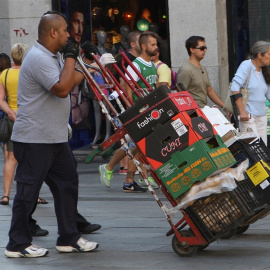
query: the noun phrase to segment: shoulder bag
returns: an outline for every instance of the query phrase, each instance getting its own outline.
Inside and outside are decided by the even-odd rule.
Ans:
[[[248,101],[249,95],[248,86],[251,73],[252,69],[252,65],[247,79],[246,84],[244,88],[240,88],[240,92],[242,95],[242,101],[245,108],[246,106]],[[229,112],[233,114],[234,114],[233,105],[232,106],[230,95],[231,97],[231,92],[230,87],[231,89],[231,83],[230,83],[228,91],[227,97],[224,103],[224,109]]]
[[[6,142],[10,140],[11,134],[11,129],[9,124],[9,120],[7,115],[4,111],[3,113],[2,118],[0,121],[0,142]],[[5,80],[5,85],[6,99],[7,97],[7,93],[6,86],[7,76],[9,69],[8,69],[6,73]]]

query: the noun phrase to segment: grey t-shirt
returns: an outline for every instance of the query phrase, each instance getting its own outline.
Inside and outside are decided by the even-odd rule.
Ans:
[[[207,70],[204,66],[198,67],[189,62],[187,62],[182,66],[181,66],[178,72],[177,78],[177,82],[181,82],[190,93],[193,98],[198,105],[198,106],[202,108],[206,106],[207,104],[207,89],[210,85],[211,86]]]
[[[50,92],[51,88],[58,82],[63,65],[60,53],[54,54],[49,51],[43,46],[37,42],[35,42],[34,46],[28,51],[24,59],[20,70],[18,90],[18,99],[17,97],[18,107],[17,116],[14,125],[11,139],[16,142],[31,143],[62,143],[68,141],[68,123],[70,112],[70,97],[60,98]]]

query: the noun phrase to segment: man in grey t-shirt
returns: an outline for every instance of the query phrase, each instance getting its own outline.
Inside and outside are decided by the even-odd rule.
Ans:
[[[207,49],[204,37],[196,36],[192,36],[186,40],[186,48],[188,52],[189,56],[189,60],[184,65],[180,67],[177,77],[177,82],[183,84],[187,90],[188,90],[199,107],[204,108],[207,104],[207,96],[216,104],[222,108],[224,107],[224,104],[212,87],[210,83],[209,77],[207,71],[204,66],[202,66],[200,62],[204,57]]]
[[[70,102],[69,93],[74,85],[78,84],[83,79],[83,75],[75,70],[75,63],[79,51],[73,43],[67,43],[69,35],[65,18],[60,14],[53,12],[48,12],[42,16],[38,28],[38,40],[27,54],[22,64],[19,77],[18,96],[18,110],[12,136],[14,147],[14,155],[18,162],[15,178],[17,189],[13,205],[13,212],[8,244],[5,253],[6,257],[40,257],[48,255],[47,249],[32,245],[32,238],[29,226],[29,218],[34,207],[42,184],[45,179],[54,197],[55,208],[58,224],[58,236],[56,249],[61,252],[86,252],[94,250],[99,246],[96,242],[91,242],[81,237],[76,225],[77,204],[78,196],[78,176],[75,163],[68,142],[68,122],[70,111]],[[63,65],[59,51],[64,48],[65,65]]]

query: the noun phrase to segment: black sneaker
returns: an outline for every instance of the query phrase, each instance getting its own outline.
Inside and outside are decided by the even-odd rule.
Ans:
[[[125,182],[123,186],[123,191],[126,192],[130,192],[128,193],[135,192],[145,192],[148,190],[141,187],[134,181],[133,183],[128,186],[125,185]]]
[[[45,236],[49,234],[49,231],[46,230],[41,228],[38,226],[34,229],[36,230],[31,231],[32,236],[36,237],[41,236]]]
[[[100,229],[101,227],[102,226],[98,224],[94,224],[90,223],[82,227],[78,226],[76,227],[78,227],[78,231],[83,234],[89,234]]]

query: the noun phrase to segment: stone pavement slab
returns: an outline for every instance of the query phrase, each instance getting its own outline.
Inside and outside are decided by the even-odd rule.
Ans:
[[[12,199],[15,193],[15,183],[12,187],[11,198],[11,206],[0,206],[0,270],[47,269],[66,269],[127,270],[138,269],[155,270],[164,269],[203,270],[230,269],[261,270],[270,269],[270,220],[269,216],[252,224],[246,233],[228,240],[220,240],[210,244],[208,248],[188,258],[180,257],[174,253],[171,244],[172,236],[166,238],[166,232],[171,228],[163,213],[150,192],[139,194],[127,194],[122,191],[122,186],[125,176],[119,175],[117,168],[114,174],[111,188],[107,188],[101,185],[97,168],[104,161],[98,156],[90,165],[78,162],[78,169],[80,177],[79,202],[78,206],[79,212],[85,216],[90,222],[102,224],[102,228],[98,231],[89,235],[84,235],[85,238],[98,242],[100,246],[97,251],[85,254],[80,253],[64,254],[58,253],[55,249],[55,243],[57,236],[57,226],[54,212],[52,195],[45,183],[42,188],[40,196],[48,200],[50,204],[38,206],[34,216],[42,227],[50,232],[47,237],[35,237],[32,243],[48,248],[50,253],[47,257],[31,259],[26,258],[12,259],[4,257],[4,252],[8,239],[8,231],[10,224],[12,205]],[[0,175],[2,179],[3,157],[0,155]],[[167,202],[163,193],[157,191],[163,203]],[[181,219],[181,212],[174,218],[175,222]]]

